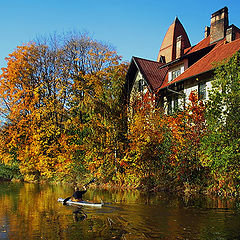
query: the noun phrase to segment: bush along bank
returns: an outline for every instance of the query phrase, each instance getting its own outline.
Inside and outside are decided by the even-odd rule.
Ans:
[[[5,181],[18,180],[22,180],[23,178],[22,174],[21,174],[17,165],[6,165],[2,163],[0,163],[0,181]]]

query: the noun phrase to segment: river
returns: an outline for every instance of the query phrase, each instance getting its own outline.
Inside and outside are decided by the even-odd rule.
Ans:
[[[90,240],[99,239],[103,240],[118,239],[126,240],[131,239],[141,240],[142,239],[184,239],[195,240],[193,239],[221,240],[240,239],[240,203],[238,199],[230,199],[212,198],[201,196],[189,198],[185,198],[170,196],[161,193],[148,195],[137,191],[111,191],[94,189],[90,189],[85,195],[85,199],[97,202],[103,202],[107,204],[101,208],[85,207],[79,208],[71,206],[65,206],[57,201],[58,197],[69,197],[72,193],[72,189],[68,186],[58,185],[22,183],[0,182],[0,239],[22,240],[35,239],[58,240],[85,239]]]

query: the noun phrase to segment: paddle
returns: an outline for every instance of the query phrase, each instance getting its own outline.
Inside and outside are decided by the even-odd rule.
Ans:
[[[87,186],[95,181],[95,179],[94,177],[91,181],[84,185],[84,187],[88,187]],[[72,196],[68,197],[67,198],[63,200],[63,205],[66,205],[66,203]]]

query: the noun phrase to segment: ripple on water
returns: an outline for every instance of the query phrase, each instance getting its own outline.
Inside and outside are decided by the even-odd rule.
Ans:
[[[78,208],[70,206],[64,206],[56,200],[60,197],[68,196],[72,190],[60,185],[54,185],[20,184],[16,185],[11,183],[4,186],[0,185],[0,239],[37,239],[58,240],[84,239],[88,240],[99,239],[134,239],[138,240],[143,239],[188,239],[192,240],[197,239],[240,239],[240,212],[236,206],[239,206],[239,202],[235,200],[225,202],[220,199],[211,199],[207,198],[193,199],[182,199],[177,197],[173,197],[158,195],[147,196],[137,192],[89,190],[86,195],[86,199],[98,202],[100,198],[105,202],[111,203],[97,209],[86,207]]]

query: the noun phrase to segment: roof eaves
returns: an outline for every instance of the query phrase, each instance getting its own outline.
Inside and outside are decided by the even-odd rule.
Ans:
[[[195,65],[199,63],[199,61],[204,61],[205,58],[210,54],[211,54],[212,51],[217,49],[218,47],[222,45],[222,43],[221,43],[217,46],[215,46],[217,47],[212,49],[214,50],[212,50],[200,59],[187,69],[186,70],[183,74],[187,74],[185,73],[187,72],[191,69],[195,67]],[[180,82],[180,81],[189,79],[195,76],[197,76],[212,70],[216,67],[214,67],[206,71],[199,73],[195,75],[190,76],[181,80],[177,81],[177,79],[177,77],[175,82],[174,80],[174,84],[176,82]],[[179,79],[181,76],[182,75],[179,75]]]
[[[167,88],[172,85],[183,82],[184,81],[194,78],[200,77],[200,76],[210,72],[214,70],[216,68],[213,68],[204,72],[198,73],[200,74],[193,75],[189,77],[182,79],[178,81],[173,81],[175,82],[170,83],[164,87],[159,89],[159,90],[163,90]]]
[[[162,69],[176,63],[180,61],[185,57],[183,56],[179,58],[165,64],[159,67],[159,69]]]
[[[142,68],[141,70],[141,68],[138,64],[135,59],[138,57],[134,57],[132,58],[137,68],[143,76],[147,83],[147,85],[150,89],[151,91],[155,91],[154,90],[149,81],[143,70]]]

